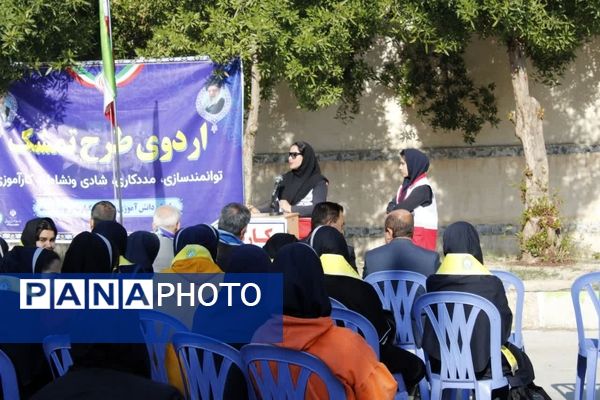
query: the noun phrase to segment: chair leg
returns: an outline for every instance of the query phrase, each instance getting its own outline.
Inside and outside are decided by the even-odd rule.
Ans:
[[[586,386],[586,400],[594,400],[595,396],[596,386],[595,388],[597,366],[598,354],[597,349],[592,349],[587,351],[587,358],[585,378]]]
[[[430,400],[430,387],[429,383],[426,378],[424,378],[418,383],[421,400]]]
[[[574,395],[574,400],[583,400],[583,392],[585,381],[586,370],[587,362],[586,357],[582,356],[583,355],[578,354],[577,359],[577,368],[575,388]]]
[[[441,400],[442,398],[442,393],[441,382],[439,381],[434,380],[431,382],[431,386],[430,399],[433,400]]]

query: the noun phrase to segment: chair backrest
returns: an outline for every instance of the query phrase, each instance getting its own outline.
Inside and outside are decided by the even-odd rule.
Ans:
[[[347,307],[342,303],[334,298],[330,297],[329,297],[331,304],[332,308],[347,309]]]
[[[368,319],[362,315],[354,311],[346,309],[334,308],[332,310],[331,317],[334,321],[342,323],[343,326],[361,335],[374,351],[378,360],[380,357],[379,338],[376,329]]]
[[[173,333],[186,332],[190,330],[179,320],[169,315],[157,311],[145,310],[141,310],[139,314],[141,330],[145,341],[149,356],[151,368],[151,375],[153,380],[159,382],[168,383],[168,378],[165,363],[166,350],[172,339]]]
[[[178,333],[173,336],[173,342],[183,373],[186,391],[186,398],[195,400],[200,399],[220,399],[224,397],[228,374],[233,365],[240,370],[240,376],[244,376],[240,353],[230,345],[202,335],[191,333]]]
[[[413,312],[416,322],[418,339],[423,336],[424,326],[423,315],[430,322],[440,347],[441,367],[439,375],[442,381],[458,387],[468,387],[477,380],[474,369],[470,343],[474,332],[475,323],[479,314],[484,313],[488,318],[490,326],[490,348],[491,366],[493,387],[506,384],[501,365],[501,323],[499,311],[491,302],[478,295],[462,292],[445,291],[425,294],[415,301]],[[431,376],[430,364],[427,362],[428,375]]]
[[[421,274],[409,271],[396,271],[381,271],[370,274],[364,280],[371,284],[375,289],[382,303],[384,309],[391,310],[393,313],[396,325],[396,343],[401,346],[410,346],[414,347],[415,343],[413,332],[413,328],[411,312],[415,299],[426,291],[426,277]]]
[[[586,337],[585,332],[585,328],[583,320],[583,313],[581,307],[581,292],[585,291],[596,312],[596,320],[598,324],[596,331],[598,336],[597,339],[600,340],[600,272],[593,272],[581,276],[575,280],[571,288],[571,293],[575,314],[578,336],[579,348],[580,352],[584,351],[585,341]]]
[[[498,270],[489,271],[499,278],[502,282],[506,291],[513,287],[516,293],[516,300],[514,316],[513,320],[514,324],[514,330],[510,336],[509,341],[520,349],[524,348],[522,332],[522,319],[524,299],[525,291],[523,281],[517,276],[511,272]]]
[[[258,398],[271,399],[304,400],[309,378],[315,373],[324,383],[328,391],[329,399],[336,400],[345,398],[345,392],[342,384],[322,361],[316,357],[305,352],[264,344],[252,344],[244,346],[241,350],[242,362],[248,372],[249,380],[253,382],[253,386]],[[293,376],[290,366],[297,366],[297,376]]]
[[[19,393],[18,386],[15,369],[12,362],[8,356],[4,352],[0,350],[0,380],[2,388],[1,394],[3,399],[11,399],[19,400]]]
[[[53,375],[54,379],[64,375],[73,363],[73,362],[70,352],[71,346],[70,337],[67,335],[49,335],[43,339],[43,349]]]

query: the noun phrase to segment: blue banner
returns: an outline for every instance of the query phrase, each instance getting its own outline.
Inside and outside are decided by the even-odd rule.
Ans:
[[[66,71],[57,71],[42,75],[34,74],[13,84],[0,102],[0,234],[7,240],[18,240],[26,222],[35,217],[52,217],[57,224],[60,238],[69,240],[75,234],[87,229],[92,205],[99,200],[114,200],[114,184],[122,188],[124,224],[129,231],[150,230],[154,208],[168,203],[179,208],[190,223],[211,222],[216,219],[222,206],[230,201],[243,201],[242,143],[243,87],[241,65],[236,61],[215,75],[215,65],[209,61],[190,62],[117,64],[116,72],[118,89],[117,110],[121,179],[116,183],[113,178],[113,156],[116,147],[111,142],[111,126],[103,115],[100,64],[89,64]]]

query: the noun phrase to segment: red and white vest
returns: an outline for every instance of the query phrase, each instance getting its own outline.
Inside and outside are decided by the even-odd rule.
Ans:
[[[414,220],[413,243],[421,247],[434,251],[436,250],[438,222],[437,206],[435,196],[432,189],[432,201],[430,205],[424,207],[420,206],[414,209]],[[428,185],[431,186],[427,176],[423,174],[414,181],[407,189],[405,198],[407,198],[416,187]]]

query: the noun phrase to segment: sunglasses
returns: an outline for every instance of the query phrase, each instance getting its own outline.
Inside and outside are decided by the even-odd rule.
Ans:
[[[288,157],[291,157],[292,159],[296,159],[297,157],[302,155],[302,153],[298,152],[289,152],[288,155]]]

